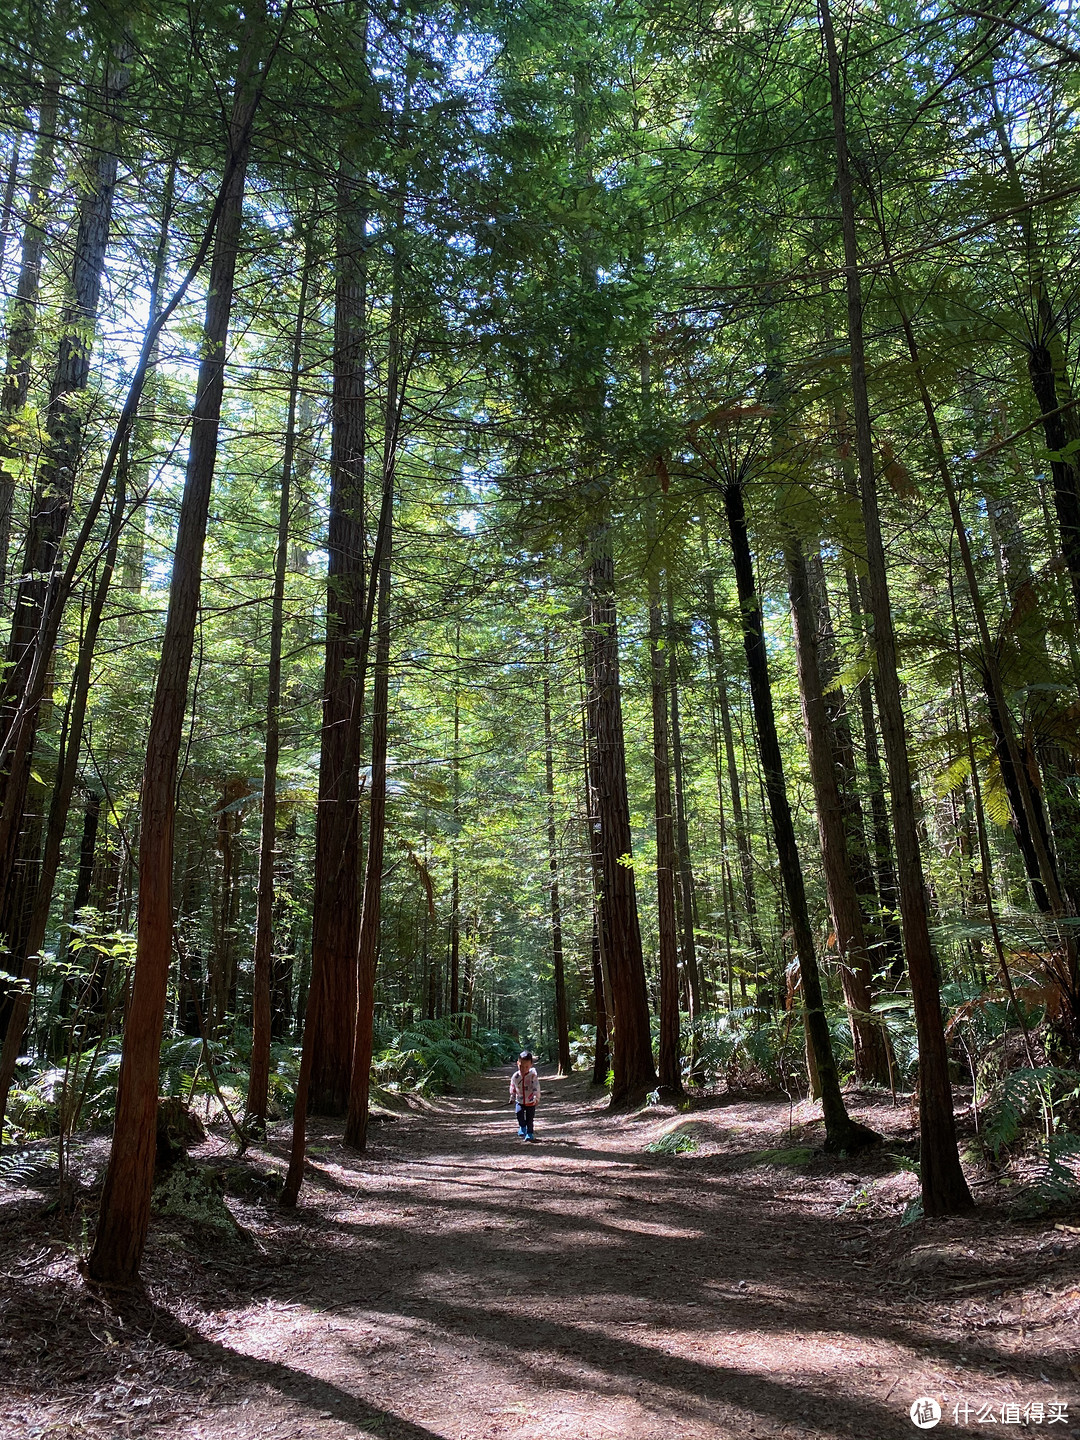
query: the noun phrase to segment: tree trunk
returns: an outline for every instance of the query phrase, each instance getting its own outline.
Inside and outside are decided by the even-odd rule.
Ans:
[[[836,948],[853,1041],[856,1080],[889,1085],[890,1071],[883,1029],[870,1018],[872,994],[871,964],[862,911],[850,863],[845,809],[834,765],[834,751],[818,661],[818,625],[801,541],[793,535],[786,546],[800,694],[828,896],[836,940]]]
[[[891,958],[891,976],[898,980],[904,973],[902,933],[899,923],[899,896],[893,850],[890,818],[878,738],[878,728],[875,712],[876,680],[866,676],[857,686],[859,711],[865,757],[867,788],[870,800],[872,828],[872,856],[882,933],[886,952]],[[849,611],[853,623],[861,633],[864,617],[870,613],[865,583],[859,583],[849,569],[846,574]]]
[[[387,743],[389,691],[391,558],[392,554],[392,496],[385,512],[387,529],[379,575],[378,612],[372,716],[371,781],[368,842],[362,914],[357,958],[358,995],[349,1105],[343,1140],[345,1144],[359,1150],[365,1149],[369,1111],[369,1088],[373,1049],[373,1024],[376,968],[380,927],[382,878],[385,838]],[[387,484],[392,493],[392,469]]]
[[[787,796],[772,697],[762,613],[754,577],[741,482],[727,483],[723,496],[730,535],[759,752],[781,878],[788,903],[798,959],[805,1011],[805,1022],[821,1092],[827,1149],[851,1152],[863,1148],[879,1139],[872,1131],[852,1120],[845,1109],[831,1044],[797,844]]]
[[[664,635],[657,581],[650,576],[649,625],[655,830],[656,834],[659,982],[659,1049],[658,1078],[662,1090],[682,1095],[679,1000],[678,951],[675,896],[677,857],[671,787],[666,660],[664,649]]]
[[[634,1103],[657,1084],[653,1061],[647,987],[642,953],[632,860],[632,847],[619,676],[618,642],[611,538],[606,521],[594,527],[590,539],[587,573],[590,651],[588,711],[596,758],[599,836],[603,870],[603,907],[605,916],[606,962],[612,1006],[611,1025],[614,1079],[611,1100],[613,1106]]]
[[[753,856],[743,803],[735,747],[723,651],[720,638],[714,580],[709,566],[708,533],[702,520],[702,543],[706,567],[703,577],[705,592],[705,616],[713,667],[714,684],[720,715],[732,809],[732,818],[741,877],[746,919],[756,970],[765,950],[757,927],[757,902],[753,871]]]
[[[43,613],[56,586],[59,552],[67,525],[82,446],[86,409],[80,398],[89,383],[92,346],[110,232],[117,171],[118,108],[130,78],[125,55],[111,56],[104,85],[103,110],[92,155],[85,157],[72,271],[60,327],[61,338],[45,418],[46,441],[38,470],[21,574],[17,587],[4,692],[17,703],[31,690],[31,671],[48,667],[52,657],[42,625]],[[4,711],[8,763],[0,771],[0,933],[10,937],[19,930],[20,888],[13,876],[41,706],[15,703]],[[29,317],[29,334],[22,333],[9,352],[17,361],[7,378],[14,394],[26,396],[28,353],[34,323]],[[7,415],[8,382],[0,407]],[[37,249],[34,286],[41,264]],[[36,863],[38,844],[33,843],[33,858]]]
[[[357,957],[358,986],[347,1115],[343,1143],[361,1151],[366,1147],[372,1057],[376,967],[380,934],[382,877],[385,840],[387,745],[391,627],[390,601],[394,534],[394,501],[397,455],[401,437],[401,420],[407,382],[403,353],[402,256],[395,245],[393,264],[393,292],[389,313],[386,395],[380,514],[372,559],[372,579],[377,582],[377,629],[372,724],[369,836]],[[365,655],[375,603],[374,591],[370,592],[362,621],[361,645]],[[404,210],[397,211],[398,231],[404,228]]]
[[[136,1278],[147,1234],[155,1152],[159,1059],[172,945],[172,874],[176,779],[201,586],[201,566],[217,450],[229,323],[241,226],[245,175],[253,120],[261,90],[256,84],[258,48],[262,40],[264,12],[258,3],[250,8],[238,61],[237,84],[229,131],[229,158],[210,271],[200,366],[165,628],[142,783],[139,858],[138,937],[135,969],[127,1011],[113,1141],[104,1185],[98,1229],[88,1261],[88,1273],[95,1280],[128,1285]]]
[[[16,134],[13,139],[7,178],[4,185],[2,202],[0,202],[0,272],[5,259],[8,238],[11,229],[15,195],[18,184],[21,159],[21,136]]]
[[[277,850],[281,862],[275,885],[275,915],[271,930],[276,942],[272,949],[271,1038],[280,1041],[289,1036],[294,1013],[294,971],[297,940],[294,924],[291,919],[289,902],[295,888],[296,868],[297,828],[296,815],[291,813],[286,823]]]
[[[959,1160],[937,971],[931,945],[896,654],[896,648],[877,495],[862,323],[862,296],[840,64],[828,0],[818,0],[828,65],[845,259],[849,341],[856,438],[882,726],[891,792],[904,947],[912,988],[920,1055],[920,1126],[922,1142],[921,1180],[924,1211],[930,1217],[971,1209],[973,1203]]]
[[[699,971],[695,934],[697,919],[696,891],[689,840],[680,708],[680,693],[673,607],[673,589],[669,578],[667,586],[667,623],[666,627],[668,679],[670,693],[672,773],[675,807],[675,834],[679,878],[678,895],[681,910],[680,945],[682,967],[692,1020],[698,1016],[701,1008]]]
[[[1062,920],[1070,909],[1046,837],[1042,806],[1013,729],[997,649],[991,636],[959,499],[934,406],[927,384],[913,325],[901,299],[894,297],[915,375],[939,474],[943,483],[978,633],[985,686],[1003,739],[1007,757],[1017,787],[1039,873],[1052,915]],[[1080,1034],[1080,957],[1072,925],[1067,922],[1058,926],[1061,948],[1066,960],[1063,974],[1051,966],[1051,977],[1057,982],[1071,1013],[1074,1036]],[[885,236],[885,256],[889,258],[888,240]]]
[[[460,875],[458,861],[458,846],[461,830],[460,779],[460,697],[458,693],[458,677],[457,668],[460,663],[460,624],[456,633],[455,650],[453,754],[453,812],[454,832],[452,862],[450,930],[450,1015],[456,1017],[460,1010]]]
[[[0,1058],[0,1130],[36,984],[70,804],[76,781],[96,643],[113,572],[125,497],[123,472],[119,473],[114,505],[113,522],[100,576],[93,591],[72,684],[72,701],[58,760],[57,777],[51,801],[42,862],[32,906],[21,970],[24,985],[15,996]],[[75,910],[89,902],[89,876],[80,864]],[[93,791],[88,801],[87,814],[95,813],[94,834],[101,801]],[[92,866],[93,845],[91,841],[90,860]]]
[[[545,775],[547,802],[547,830],[550,880],[549,893],[552,933],[552,947],[558,1074],[569,1075],[573,1068],[570,1050],[568,1013],[564,966],[561,905],[560,900],[555,801],[549,667],[550,659],[548,638],[545,633],[544,652],[543,704],[545,747]]]
[[[366,654],[361,654],[364,579],[366,280],[364,256],[366,216],[359,198],[357,178],[343,160],[338,181],[338,249],[336,283],[328,551],[329,555],[322,727],[313,906],[311,995],[319,1001],[306,1023],[318,1022],[311,1062],[311,1110],[328,1115],[344,1113],[348,1103],[357,999],[356,959],[360,928],[359,773]]]
[[[253,969],[253,1032],[246,1116],[264,1126],[267,1110],[272,1022],[273,959],[273,924],[275,908],[274,864],[276,851],[277,769],[280,750],[280,714],[281,670],[285,589],[289,544],[292,473],[296,441],[296,423],[310,259],[305,249],[293,342],[291,378],[283,453],[271,608],[266,705],[266,728],[263,771],[262,804]]]
[[[593,985],[595,1032],[592,1084],[605,1085],[610,1067],[609,1018],[606,976],[603,896],[603,864],[601,844],[595,744],[591,732],[591,711],[586,699],[592,683],[588,678],[591,664],[591,643],[587,613],[584,619],[581,712],[584,797],[585,842],[588,850],[588,871],[593,920],[590,945],[590,964]]]
[[[5,598],[15,482],[13,474],[5,467],[17,457],[17,449],[10,444],[9,427],[28,397],[30,366],[37,330],[36,323],[42,261],[46,239],[45,219],[54,162],[60,80],[54,71],[47,72],[38,112],[39,122],[28,178],[25,221],[18,279],[8,318],[7,356],[0,405],[0,608]]]
[[[824,567],[819,548],[815,547],[806,558],[807,583],[816,626],[819,676],[833,766],[843,812],[849,864],[853,883],[863,911],[864,927],[871,922],[867,937],[871,947],[885,938],[880,922],[880,904],[867,839],[847,696],[839,680],[839,666]]]

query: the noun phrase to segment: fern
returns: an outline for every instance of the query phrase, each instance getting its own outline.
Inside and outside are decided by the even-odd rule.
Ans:
[[[34,1188],[55,1181],[58,1175],[59,1157],[55,1151],[32,1151],[24,1149],[0,1156],[0,1182],[18,1188]]]
[[[1048,1206],[1075,1201],[1080,1195],[1080,1137],[1066,1132],[1058,1132],[1040,1147],[1038,1159],[1039,1167],[1030,1187],[1030,1193],[1040,1202]]]
[[[984,1139],[996,1160],[1003,1148],[1017,1139],[1025,1122],[1037,1105],[1042,1107],[1052,1124],[1055,1105],[1080,1097],[1080,1072],[1053,1066],[1019,1068],[1004,1077],[985,1124]]]
[[[422,1093],[439,1093],[456,1088],[468,1075],[510,1058],[517,1053],[517,1043],[510,1037],[488,1030],[479,1030],[468,1040],[459,1032],[457,1020],[450,1018],[415,1021],[406,1029],[390,1036],[383,1028],[377,1037],[377,1046],[372,1069],[378,1083],[388,1089],[407,1089]]]
[[[691,1135],[681,1130],[673,1130],[653,1141],[648,1143],[644,1148],[646,1152],[664,1154],[677,1154],[692,1153],[698,1149],[698,1141]]]

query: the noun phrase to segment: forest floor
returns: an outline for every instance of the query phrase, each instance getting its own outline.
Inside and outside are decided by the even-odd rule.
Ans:
[[[329,1126],[317,1126],[300,1209],[283,1213],[272,1198],[273,1175],[284,1172],[288,1125],[236,1162],[224,1137],[211,1137],[195,1157],[220,1168],[241,1233],[232,1241],[194,1234],[170,1216],[154,1220],[140,1293],[121,1296],[87,1288],[77,1269],[85,1237],[48,1209],[49,1191],[0,1186],[0,1427],[5,1440],[108,1440],[162,1435],[182,1440],[347,1440],[717,1440],[721,1437],[829,1437],[874,1440],[917,1434],[908,1410],[916,1396],[935,1397],[944,1411],[937,1434],[1009,1434],[1012,1424],[1056,1436],[1080,1436],[1080,1222],[1017,1217],[992,1182],[979,1188],[980,1208],[967,1218],[900,1224],[916,1180],[897,1163],[914,1142],[910,1109],[867,1094],[850,1096],[852,1112],[887,1135],[885,1147],[857,1160],[823,1157],[811,1105],[736,1095],[714,1097],[685,1114],[662,1108],[614,1119],[582,1077],[545,1078],[535,1146],[519,1141],[506,1100],[507,1072],[480,1077],[466,1094],[381,1115],[365,1157],[344,1152]],[[105,1139],[79,1153],[82,1204],[91,1220]],[[690,1154],[647,1153],[644,1146],[675,1126],[691,1134],[699,1147]]]

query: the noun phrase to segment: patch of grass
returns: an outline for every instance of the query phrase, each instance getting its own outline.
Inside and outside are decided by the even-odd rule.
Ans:
[[[646,1152],[664,1154],[683,1154],[695,1152],[699,1148],[698,1141],[693,1135],[681,1130],[673,1130],[653,1141],[648,1143],[644,1148]]]

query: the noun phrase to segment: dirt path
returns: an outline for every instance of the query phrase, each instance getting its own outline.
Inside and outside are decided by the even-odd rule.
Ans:
[[[580,1080],[545,1080],[535,1147],[517,1140],[502,1075],[484,1077],[470,1094],[381,1123],[363,1162],[315,1136],[311,1180],[294,1217],[256,1200],[230,1202],[255,1245],[193,1248],[157,1221],[147,1261],[145,1295],[119,1302],[90,1294],[77,1278],[73,1253],[49,1242],[40,1199],[23,1191],[0,1212],[12,1220],[2,1264],[10,1288],[2,1319],[0,1433],[57,1440],[167,1434],[181,1440],[379,1436],[391,1440],[715,1440],[719,1437],[841,1437],[866,1440],[917,1434],[907,1412],[915,1396],[934,1396],[945,1408],[938,1434],[1010,1433],[1013,1406],[1051,1436],[1080,1436],[1080,1229],[1012,1220],[993,1208],[967,1220],[900,1228],[897,1214],[915,1182],[882,1155],[864,1162],[761,1163],[760,1151],[794,1143],[787,1104],[747,1100],[720,1104],[690,1118],[699,1150],[684,1156],[645,1153],[645,1141],[687,1118],[669,1113],[612,1121]],[[893,1151],[910,1141],[907,1113],[882,1106],[856,1109],[879,1128],[891,1124]],[[286,1131],[250,1164],[280,1169]],[[1048,1425],[1051,1403],[1070,1406],[1067,1423]]]

